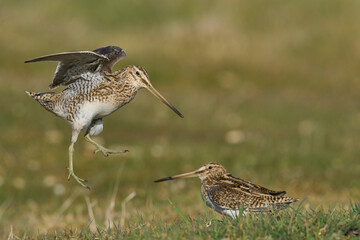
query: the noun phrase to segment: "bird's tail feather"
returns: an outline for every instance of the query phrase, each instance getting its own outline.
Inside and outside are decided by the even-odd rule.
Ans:
[[[29,96],[33,97],[36,93],[34,92],[25,91]]]
[[[39,93],[26,91],[26,93],[37,101],[41,105],[46,109],[52,112],[53,112],[54,106],[56,104],[54,104],[57,98],[57,93],[53,92],[49,92]]]

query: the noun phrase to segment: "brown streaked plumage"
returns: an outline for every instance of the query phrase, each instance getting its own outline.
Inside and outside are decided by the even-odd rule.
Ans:
[[[71,176],[84,187],[90,188],[83,183],[86,181],[76,176],[73,169],[73,158],[74,144],[77,140],[79,134],[82,130],[86,130],[85,139],[97,147],[96,152],[101,151],[104,155],[128,152],[127,150],[117,151],[110,150],[93,141],[90,136],[99,134],[103,129],[102,118],[110,114],[129,102],[134,98],[140,89],[146,88],[181,117],[184,116],[173,106],[152,86],[147,73],[141,66],[129,66],[119,71],[111,72],[112,67],[120,60],[126,56],[125,52],[121,48],[114,46],[109,46],[90,51],[68,52],[45,56],[26,61],[26,62],[49,61],[59,61],[52,84],[50,86],[50,90],[61,85],[67,86],[62,92],[48,92],[42,93],[28,92],[26,93],[32,97],[40,103],[44,108],[67,121],[72,127],[72,134],[71,143],[69,149],[69,173],[68,180]]]
[[[287,193],[284,191],[274,191],[235,177],[228,173],[224,167],[217,163],[210,163],[203,166],[199,169],[195,171],[164,178],[154,181],[159,182],[182,178],[199,177],[201,181],[201,194],[203,199],[207,205],[222,214],[235,218],[241,214],[245,215],[249,212],[264,212],[271,211],[271,209],[279,209],[288,207],[292,203],[297,201],[298,199],[283,196]]]

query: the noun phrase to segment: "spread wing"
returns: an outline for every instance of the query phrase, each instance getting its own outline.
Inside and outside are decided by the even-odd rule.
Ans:
[[[59,62],[55,73],[53,81],[50,85],[50,89],[56,88],[61,85],[68,85],[78,80],[82,80],[89,81],[99,80],[100,72],[105,70],[110,72],[114,64],[126,56],[125,52],[121,48],[113,46],[109,46],[101,48],[92,51],[88,51],[66,52],[56,54],[48,55],[25,61],[25,63],[33,62],[46,61],[57,61]]]
[[[245,192],[240,189],[234,188],[232,186],[225,184],[215,184],[217,185],[210,186],[207,190],[208,195],[210,200],[213,204],[222,209],[222,211],[230,210],[234,210],[244,208],[244,211],[261,212],[265,211],[269,211],[273,208],[284,208],[298,200],[289,197],[269,196],[264,196],[254,195],[248,192]]]

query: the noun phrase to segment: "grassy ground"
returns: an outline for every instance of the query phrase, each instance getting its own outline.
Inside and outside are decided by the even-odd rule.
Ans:
[[[321,228],[326,237],[337,238],[345,235],[348,230],[359,228],[359,211],[348,203],[360,199],[360,151],[358,145],[360,141],[359,61],[360,55],[360,3],[356,1],[273,1],[257,0],[249,2],[225,1],[170,1],[121,1],[69,1],[5,1],[1,2],[0,69],[0,238],[7,238],[11,232],[16,236],[46,234],[50,237],[59,234],[80,234],[82,228],[88,236],[97,236],[96,228],[107,230],[111,222],[121,226],[121,233],[130,238],[143,237],[188,237],[193,234],[205,238],[220,238],[233,236],[286,238],[292,235],[317,238]],[[184,119],[179,118],[144,90],[131,103],[105,119],[104,130],[97,139],[107,146],[130,149],[130,153],[106,158],[92,153],[93,149],[80,138],[75,147],[75,170],[79,176],[88,179],[91,191],[84,190],[73,181],[67,182],[67,152],[71,131],[66,123],[47,112],[25,94],[25,90],[46,91],[56,67],[55,63],[22,64],[24,60],[46,54],[64,51],[93,49],[107,45],[118,45],[126,50],[128,57],[115,67],[118,69],[131,64],[143,65],[147,70],[154,86],[184,114]],[[286,190],[290,196],[304,200],[301,210],[289,210],[278,222],[274,216],[250,217],[233,222],[227,220],[213,221],[211,227],[206,227],[206,209],[201,201],[199,180],[193,179],[154,184],[154,179],[196,169],[207,162],[220,162],[234,175],[276,190]],[[171,199],[191,223],[187,232],[181,232],[186,225],[166,199]],[[109,234],[115,235],[118,231],[114,227]]]
[[[305,211],[302,209],[291,209],[280,213],[255,215],[250,215],[233,220],[227,218],[217,219],[210,213],[206,216],[200,216],[190,219],[185,218],[181,220],[176,220],[169,224],[163,222],[161,218],[155,218],[148,222],[144,220],[141,215],[136,216],[125,227],[121,227],[120,223],[116,224],[111,228],[103,228],[99,227],[93,230],[88,226],[81,229],[66,229],[59,232],[39,236],[40,239],[138,239],[146,238],[165,239],[276,239],[342,239],[346,238],[351,239],[355,239],[360,235],[359,230],[360,220],[359,216],[360,212],[360,205],[351,205],[351,209],[343,209],[339,208],[331,211],[322,210],[318,211]],[[25,240],[28,236],[25,232],[23,236]]]

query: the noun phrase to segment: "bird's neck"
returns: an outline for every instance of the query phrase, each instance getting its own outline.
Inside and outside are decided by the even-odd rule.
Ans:
[[[104,72],[104,77],[108,80],[106,84],[111,85],[112,91],[117,92],[116,95],[116,102],[118,102],[119,106],[119,107],[131,101],[136,95],[139,89],[136,85],[135,87],[132,81],[125,75],[124,75],[122,70],[120,70],[112,73]]]
[[[106,72],[104,72],[105,78],[110,81],[111,81],[114,86],[114,88],[117,84],[117,88],[121,89],[121,91],[129,92],[133,93],[134,92],[136,93],[141,88],[135,85],[133,80],[129,78],[128,74],[122,69],[123,70],[119,70],[112,73]]]
[[[118,88],[119,94],[123,96],[124,102],[127,103],[131,101],[136,95],[139,89],[130,82],[125,80],[121,80],[123,81],[118,82],[119,86]]]
[[[111,71],[111,68],[110,70],[108,69],[104,69],[104,74],[106,78],[111,79],[115,81],[120,81],[118,80],[125,79],[126,77],[126,73],[125,69],[118,70],[114,72]]]
[[[215,185],[225,180],[227,180],[227,175],[221,174],[215,174],[213,175],[207,176],[203,178],[199,178],[201,179],[201,183],[204,185],[209,186]]]
[[[206,187],[207,186],[211,186],[215,184],[217,182],[216,179],[208,177],[201,179],[201,183],[204,187],[205,189]]]

